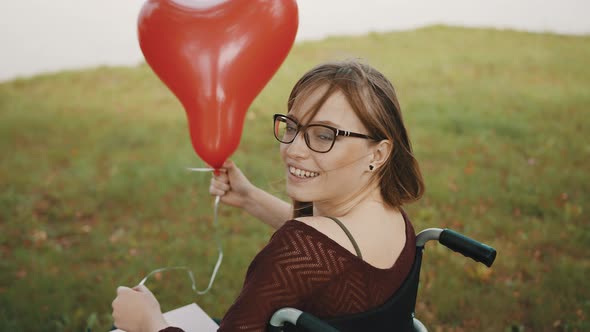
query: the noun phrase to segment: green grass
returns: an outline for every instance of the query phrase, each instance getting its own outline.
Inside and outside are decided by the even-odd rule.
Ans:
[[[270,114],[285,111],[286,99],[292,85],[308,69],[322,61],[360,57],[382,70],[396,85],[405,119],[428,186],[422,201],[407,207],[417,229],[448,226],[498,248],[497,263],[489,270],[440,246],[427,247],[416,314],[433,330],[536,331],[582,331],[590,329],[590,289],[585,281],[590,273],[590,204],[590,66],[590,38],[480,29],[465,29],[438,26],[411,31],[336,38],[296,44],[284,65],[249,110],[240,147],[232,157],[256,185],[284,197],[278,148],[270,132]],[[205,287],[216,257],[212,226],[212,200],[208,193],[209,175],[190,173],[183,168],[203,166],[192,150],[183,109],[145,64],[136,68],[101,68],[44,75],[0,83],[0,330],[34,331],[103,331],[111,327],[110,307],[117,285],[133,285],[153,268],[185,264],[194,269],[199,288]],[[267,240],[272,231],[240,210],[222,207],[220,222],[226,256],[212,291],[207,296],[192,295],[187,277],[181,272],[167,272],[148,283],[167,310],[195,301],[213,316],[222,316],[239,291],[249,262]]]

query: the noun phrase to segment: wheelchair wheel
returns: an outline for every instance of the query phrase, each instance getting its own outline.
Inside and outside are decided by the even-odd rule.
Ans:
[[[424,324],[419,320],[415,318],[413,318],[414,330],[416,332],[428,332],[428,331]]]

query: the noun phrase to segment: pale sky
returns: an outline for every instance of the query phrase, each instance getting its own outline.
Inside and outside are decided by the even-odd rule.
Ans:
[[[137,15],[144,0],[38,0],[8,1],[0,1],[0,81],[41,72],[106,65],[135,65],[143,59],[137,43],[136,28]],[[532,31],[545,31],[566,34],[590,34],[590,0],[537,1],[533,0],[365,0],[298,0],[300,20],[297,40],[319,39],[328,35],[361,34],[372,31],[406,30],[426,25],[439,23],[452,25],[505,28]]]

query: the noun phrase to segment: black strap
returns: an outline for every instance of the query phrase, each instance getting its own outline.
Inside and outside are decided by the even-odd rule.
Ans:
[[[358,257],[362,259],[362,255],[358,246],[352,235],[342,222],[338,219],[334,217],[326,217],[329,218],[336,222],[342,229],[348,237],[351,242],[353,245],[355,250]]]

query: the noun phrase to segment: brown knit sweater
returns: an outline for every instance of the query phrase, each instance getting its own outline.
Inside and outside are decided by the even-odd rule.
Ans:
[[[288,221],[274,233],[269,242],[254,259],[248,269],[242,291],[224,317],[218,331],[264,331],[273,313],[282,307],[294,307],[322,318],[327,318],[366,311],[382,304],[398,289],[411,269],[415,253],[415,232],[405,212],[404,217],[406,225],[406,243],[398,259],[391,268],[385,269],[376,268],[361,259],[316,229],[296,220]]]

